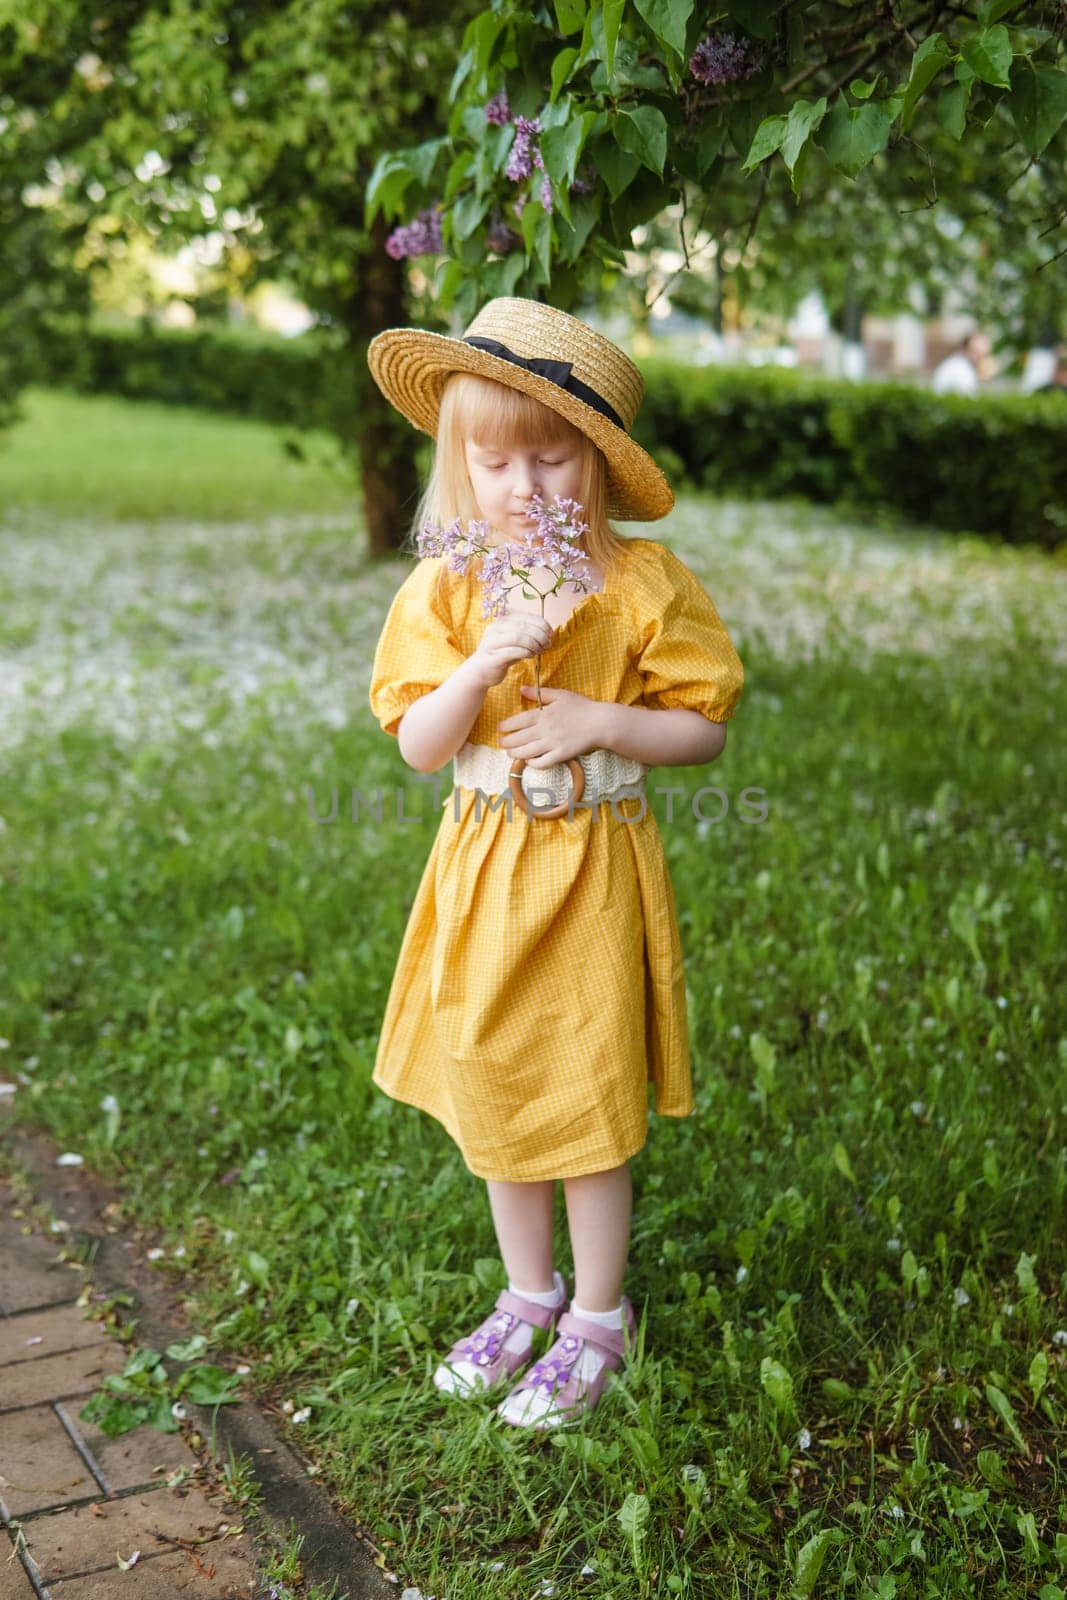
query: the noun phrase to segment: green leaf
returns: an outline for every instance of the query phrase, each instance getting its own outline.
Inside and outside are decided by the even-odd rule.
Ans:
[[[857,1182],[851,1166],[847,1151],[843,1143],[837,1142],[833,1148],[833,1159],[835,1167],[851,1183],[855,1186]]]
[[[1039,156],[1067,117],[1067,71],[1048,63],[1034,63],[1021,56],[1012,65],[1012,92],[1008,98],[1008,107],[1025,148],[1031,156]]]
[[[202,1364],[182,1375],[175,1387],[175,1393],[183,1393],[193,1404],[210,1405],[234,1403],[239,1401],[239,1378],[222,1367],[212,1364]]]
[[[786,126],[781,143],[781,154],[791,173],[801,151],[814,128],[818,127],[826,112],[827,103],[825,96],[816,101],[797,100],[792,106],[786,120]]]
[[[855,98],[863,100],[869,99],[881,80],[882,74],[878,73],[873,80],[853,79],[849,85],[849,91]]]
[[[477,15],[468,26],[463,39],[463,46],[471,45],[474,51],[476,68],[479,79],[483,79],[490,63],[493,50],[501,31],[508,23],[508,16],[500,11],[484,10]]]
[[[450,164],[446,178],[443,193],[443,199],[447,202],[452,199],[466,177],[474,160],[474,151],[468,148],[461,151]]]
[[[617,1464],[620,1454],[619,1444],[615,1441],[608,1443],[597,1440],[587,1434],[567,1432],[561,1429],[552,1430],[550,1444],[565,1453],[575,1455],[588,1464],[606,1473]]]
[[[553,60],[551,72],[550,104],[555,102],[563,86],[568,80],[571,70],[579,55],[578,49],[574,47],[567,47],[559,52]]]
[[[991,85],[1007,88],[1011,87],[1009,74],[1013,55],[1010,37],[1006,27],[998,23],[962,41],[960,54],[978,77]]]
[[[775,115],[764,119],[758,126],[742,166],[742,171],[748,172],[769,156],[779,150],[785,135],[788,123],[787,118],[782,115]]]
[[[183,1362],[193,1361],[207,1349],[207,1341],[205,1335],[197,1333],[190,1336],[186,1339],[173,1342],[165,1347],[164,1354],[171,1360]]]
[[[793,1379],[787,1368],[775,1359],[769,1356],[762,1359],[760,1369],[761,1384],[779,1413],[790,1415],[794,1412],[794,1400]]]
[[[574,180],[586,135],[587,125],[583,118],[576,117],[565,124],[547,129],[540,138],[540,147],[546,170],[557,190],[566,190]]]
[[[811,1537],[802,1547],[797,1554],[794,1569],[794,1594],[800,1600],[806,1600],[811,1595],[820,1572],[827,1549],[833,1541],[833,1530],[824,1529]]]
[[[978,1451],[976,1462],[982,1475],[991,1486],[1000,1491],[1010,1489],[1012,1485],[1001,1458],[996,1450],[988,1447]]]
[[[554,8],[559,32],[564,38],[577,32],[583,27],[586,15],[586,6],[583,0],[554,0]]]
[[[984,1390],[986,1399],[992,1409],[1004,1424],[1020,1449],[1029,1457],[1030,1451],[1018,1425],[1011,1403],[1000,1388],[991,1383],[987,1382]]]
[[[977,9],[977,20],[982,27],[988,27],[999,19],[1003,15],[1014,7],[1016,0],[982,0]]]
[[[1036,1296],[1039,1290],[1033,1268],[1037,1260],[1037,1253],[1030,1254],[1025,1252],[1021,1252],[1015,1267],[1015,1273],[1021,1292],[1024,1296]]]
[[[1048,1358],[1044,1351],[1040,1351],[1035,1354],[1031,1362],[1028,1373],[1028,1380],[1033,1396],[1034,1403],[1037,1403],[1047,1384],[1049,1367]]]
[[[599,215],[599,207],[590,196],[574,196],[571,201],[572,213],[570,220],[564,218],[557,220],[557,232],[561,254],[566,262],[573,263],[577,260]],[[500,290],[501,295],[509,291]]]
[[[552,231],[551,217],[535,200],[526,209],[536,208],[538,214],[534,241],[536,257],[540,263],[545,283],[549,282],[551,277]]]
[[[149,1373],[157,1377],[166,1376],[159,1352],[149,1346],[137,1346],[125,1363],[122,1376],[127,1377],[145,1373]]]
[[[870,102],[858,108],[850,107],[840,94],[829,115],[820,127],[818,143],[832,167],[853,179],[888,142],[892,119],[885,104]]]
[[[650,1515],[650,1506],[647,1496],[630,1492],[616,1515],[625,1535],[636,1544],[642,1539],[644,1527]]]
[[[364,200],[364,226],[368,228],[380,209],[388,219],[396,217],[399,213],[403,196],[414,175],[406,163],[393,154],[387,152],[379,157],[366,188]]]
[[[246,1269],[253,1282],[262,1287],[268,1285],[270,1274],[269,1262],[263,1255],[251,1250],[245,1260]]]
[[[660,43],[680,57],[684,56],[687,24],[693,9],[694,0],[635,0],[636,8]]]
[[[451,214],[454,239],[460,241],[467,239],[474,233],[490,208],[492,201],[490,194],[480,195],[474,191],[468,191],[453,205]]]
[[[666,155],[668,130],[665,116],[656,106],[640,106],[618,113],[613,120],[613,130],[622,149],[638,157],[643,164],[662,178]]]
[[[709,123],[700,130],[697,145],[697,170],[702,178],[721,151],[728,130],[722,125]]]
[[[924,40],[912,58],[911,67],[901,114],[901,128],[906,131],[910,126],[919,98],[937,75],[952,59],[952,53],[943,34],[939,32],[930,35]]]
[[[615,57],[621,22],[626,0],[604,0],[602,15],[605,52],[604,61],[609,78],[614,75]]]
[[[601,139],[590,152],[590,159],[607,186],[610,199],[614,203],[634,179],[641,165],[638,159],[619,148],[613,139]]]

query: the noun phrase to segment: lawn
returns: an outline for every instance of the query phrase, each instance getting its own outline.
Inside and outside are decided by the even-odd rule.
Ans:
[[[633,1245],[626,1287],[641,1320],[638,1358],[581,1429],[537,1438],[496,1421],[491,1400],[450,1401],[429,1380],[449,1342],[487,1313],[504,1281],[484,1190],[438,1123],[369,1083],[377,1032],[408,909],[434,834],[435,808],[370,715],[366,694],[376,633],[406,563],[367,561],[358,499],[320,438],[301,462],[269,426],[34,390],[26,420],[0,442],[0,858],[3,880],[0,1074],[15,1085],[15,1112],[123,1186],[128,1217],[159,1228],[194,1326],[252,1370],[244,1382],[293,1437],[403,1586],[446,1600],[611,1597],[1006,1596],[1062,1600],[1067,1581],[1062,1399],[1067,1346],[1063,1098],[1067,1055],[1063,923],[1062,631],[1067,563],[1056,556],[788,503],[685,498],[663,524],[621,526],[673,546],[709,589],[746,664],[746,693],[715,768],[657,770],[649,785],[721,786],[729,808],[717,825],[652,795],[674,879],[686,958],[697,1111],[685,1120],[650,1118],[649,1142],[635,1159]],[[405,785],[417,825],[348,817],[349,791]],[[557,1265],[574,1280],[559,1189]],[[743,790],[763,790],[767,818],[753,824]]]

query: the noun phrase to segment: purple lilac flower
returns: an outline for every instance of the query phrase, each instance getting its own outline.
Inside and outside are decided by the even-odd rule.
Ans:
[[[480,574],[483,617],[507,614],[509,590],[521,585],[535,588],[528,576],[530,568],[544,568],[554,573],[556,581],[551,590],[540,591],[542,618],[546,594],[556,592],[563,583],[570,580],[581,593],[588,589],[588,558],[577,542],[589,527],[578,519],[583,508],[577,501],[556,495],[548,508],[535,492],[528,507],[536,528],[527,530],[520,544],[489,545],[489,524],[485,519],[470,520],[466,534],[458,517],[445,530],[428,521],[415,539],[420,556],[446,554],[448,569],[463,573],[475,555],[483,556]],[[543,704],[541,697],[540,658],[536,657],[536,683],[539,707]]]
[[[486,104],[485,109],[486,121],[498,125],[506,125],[510,118],[510,111],[507,98],[506,90],[502,89]]]
[[[701,82],[708,85],[721,84],[751,76],[762,63],[758,53],[750,55],[748,43],[735,37],[733,33],[716,33],[708,34],[701,42],[689,62],[690,73]]]
[[[529,119],[519,116],[514,119],[515,135],[513,143],[505,169],[505,176],[515,181],[520,181],[530,176],[535,166],[543,171],[543,163],[539,149],[536,145],[531,146],[531,139],[542,131],[538,118]]]
[[[551,181],[547,174],[542,180],[540,188],[540,201],[543,208],[547,213],[553,212],[553,195]]]
[[[443,246],[440,215],[438,209],[430,207],[421,211],[412,223],[399,226],[391,232],[386,241],[386,251],[394,259],[420,255],[441,253]]]

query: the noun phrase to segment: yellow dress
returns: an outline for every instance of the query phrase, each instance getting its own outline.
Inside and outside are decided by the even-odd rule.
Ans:
[[[469,1171],[484,1179],[534,1181],[602,1171],[622,1164],[646,1143],[649,1082],[658,1115],[684,1117],[694,1110],[683,960],[673,888],[655,815],[650,772],[648,796],[623,799],[556,818],[529,817],[517,803],[491,810],[473,788],[451,790],[412,904],[382,1022],[372,1079],[387,1095],[434,1115],[457,1143]],[[693,708],[718,723],[734,716],[745,679],[742,664],[711,599],[688,567],[666,546],[648,538],[630,538],[600,590],[584,595],[541,656],[541,683],[626,705]],[[369,693],[371,709],[385,732],[395,737],[406,708],[442,683],[475,650],[486,627],[476,560],[464,575],[447,570],[443,595],[436,590],[444,557],[420,558],[395,594],[376,647]],[[537,702],[519,695],[520,683],[536,684],[535,658],[515,661],[501,683],[490,688],[467,739],[499,748],[498,723]]]

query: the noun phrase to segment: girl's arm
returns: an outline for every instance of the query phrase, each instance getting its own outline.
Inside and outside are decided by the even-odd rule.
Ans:
[[[706,764],[718,758],[726,744],[727,727],[725,722],[712,722],[699,711],[683,708],[662,709],[606,703],[601,707],[605,722],[603,746],[621,755],[653,766]]]
[[[428,773],[437,771],[449,761],[465,741],[482,708],[488,686],[483,680],[481,667],[474,655],[465,660],[435,689],[415,700],[402,717],[397,730],[398,743],[402,757],[416,771]]]
[[[451,759],[466,740],[482,708],[487,689],[501,682],[514,661],[535,655],[548,646],[554,630],[546,620],[521,611],[491,618],[474,653],[459,664],[444,681],[411,704],[398,726],[397,735],[402,756],[416,771],[434,772]]]

